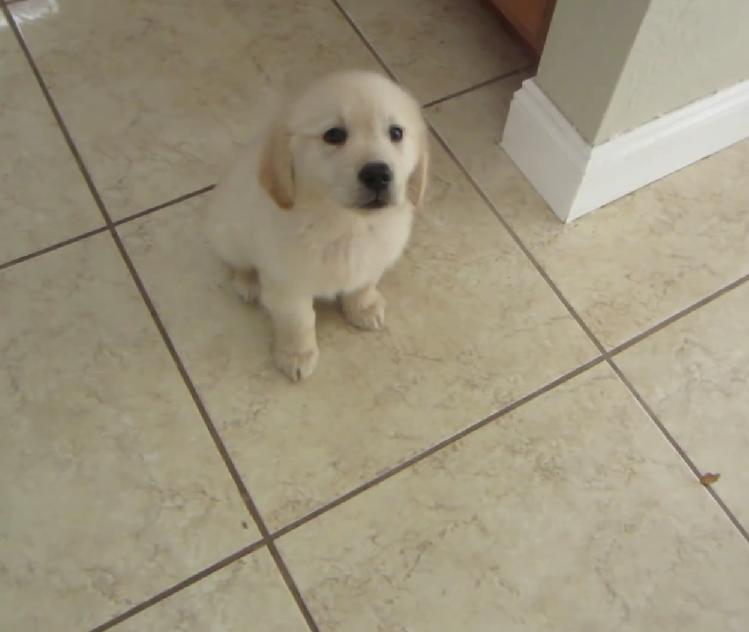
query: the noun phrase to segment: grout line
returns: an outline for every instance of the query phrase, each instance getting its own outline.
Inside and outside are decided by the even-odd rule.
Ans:
[[[746,274],[676,313],[657,324],[649,328],[611,349],[608,353],[612,356],[616,355],[624,351],[668,326],[721,297],[725,294],[739,287],[749,280],[749,274]]]
[[[602,354],[564,374],[463,429],[445,438],[427,449],[420,452],[354,488],[317,509],[275,531],[270,537],[274,540],[280,538],[368,490],[462,439],[510,413],[516,409],[530,402],[603,362],[605,358]]]
[[[26,254],[0,264],[0,271],[45,254],[54,251],[63,247],[84,239],[108,231],[108,226],[101,226],[101,227],[82,233],[70,238],[35,251]]]
[[[456,164],[461,172],[508,233],[512,239],[553,292],[595,346],[601,355],[607,356],[608,352],[589,327],[556,285],[543,267],[535,258],[530,251],[507,221],[498,211],[495,206],[481,188],[433,125],[428,122],[428,127],[441,146]]]
[[[176,204],[183,202],[211,191],[215,188],[216,184],[211,184],[174,198],[167,201],[141,211],[133,213],[113,222],[116,227],[126,223],[143,217]]]
[[[28,47],[12,16],[6,7],[2,4],[2,10],[21,47],[70,150],[106,224],[112,238],[132,278],[191,397],[223,461],[229,472],[246,507],[256,524],[280,572],[311,631],[320,632],[291,575],[275,545],[269,537],[269,532],[258,509],[249,493],[185,367],[128,253],[112,219],[71,136]]]
[[[89,237],[108,231],[109,227],[105,225],[74,236],[70,238],[28,253],[0,264],[0,271],[53,251]],[[168,201],[132,214],[113,222],[114,226],[119,226],[168,207],[201,195],[214,189],[216,184],[212,184],[172,199]]]
[[[84,164],[81,156],[71,136],[53,99],[37,65],[21,33],[13,16],[3,2],[0,7],[30,67],[39,87],[73,157],[106,223],[108,229],[111,224],[111,219],[98,193]]]
[[[367,38],[363,32],[343,6],[340,4],[340,0],[330,0],[334,5],[340,14],[355,32],[361,41],[379,64],[384,72],[394,81],[399,84],[403,84],[402,83]],[[448,95],[431,101],[421,105],[422,110],[452,98],[457,97],[495,82],[534,68],[538,64],[532,63],[499,75]]]
[[[261,534],[263,543],[267,545],[274,560],[295,601],[312,632],[318,632],[318,628],[312,618],[308,608],[300,596],[294,581],[269,536],[269,532],[262,517],[224,443],[182,361],[131,259],[116,229],[112,225],[112,235],[130,273],[174,362],[213,441],[247,509]]]
[[[612,352],[608,351],[566,298],[543,267],[535,258],[506,220],[499,212],[451,149],[431,124],[428,125],[442,147],[456,163],[463,174],[491,210],[551,289],[597,348],[607,363],[647,414],[651,420],[697,478],[701,478],[699,470],[676,440],[667,429],[634,386],[624,375],[612,358]],[[713,487],[703,486],[743,537],[749,542],[749,535]],[[676,316],[681,317],[700,306],[743,283],[749,276],[749,274],[741,278],[695,304],[691,309],[684,310]],[[651,334],[678,318],[673,317],[666,322],[634,338],[634,342],[627,342],[616,349],[620,351]]]
[[[697,479],[701,479],[702,473],[686,452],[668,430],[660,419],[612,358],[607,357],[606,361],[660,431],[692,472]],[[749,533],[728,507],[712,486],[704,485],[703,487],[712,497],[744,539],[749,543]]]
[[[53,251],[81,240],[109,230],[109,226],[105,225],[43,248],[23,255],[0,264],[0,271]],[[166,202],[160,204],[132,214],[118,220],[113,221],[113,226],[119,226],[153,213],[163,209],[201,195],[214,189],[216,185],[212,184],[172,199]]]
[[[334,5],[340,14],[355,32],[361,41],[380,65],[385,73],[396,83],[401,83],[396,76],[390,69],[373,46],[368,40],[362,31],[349,14],[343,7],[338,0],[330,0]]]
[[[600,341],[555,284],[546,271],[530,252],[514,230],[509,225],[436,130],[429,124],[430,129],[443,147],[457,164],[462,172],[502,224],[516,243],[578,324],[597,348],[607,363],[681,458],[699,481],[701,475],[699,470],[678,442],[671,434],[634,386],[626,377],[612,358],[613,352],[607,351]],[[746,275],[699,301],[692,306],[616,348],[617,353],[625,349],[685,315],[745,282],[749,276]],[[749,542],[749,534],[715,490],[709,486],[703,486],[743,537]]]
[[[300,611],[307,625],[312,632],[319,632],[319,628],[312,615],[300,591],[292,577],[285,562],[282,557],[281,554],[271,536],[268,534],[268,549],[273,558],[280,573]]]
[[[530,70],[537,66],[534,64],[530,64],[504,73],[478,83],[467,88],[462,89],[444,96],[425,103],[421,107],[426,109],[457,97],[459,97],[492,84],[509,78]]]
[[[92,628],[90,632],[103,632],[146,609],[164,600],[238,560],[258,550],[264,546],[263,541],[257,541],[233,553],[183,580],[160,592],[148,599],[127,610],[104,623]]]

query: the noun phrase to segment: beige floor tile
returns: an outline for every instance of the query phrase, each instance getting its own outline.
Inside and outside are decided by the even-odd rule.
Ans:
[[[0,420],[0,560],[0,630],[83,630],[105,620],[259,538],[236,490],[109,236],[102,234],[0,272]]]
[[[611,204],[567,227],[560,224],[498,146],[511,93],[519,87],[519,79],[498,83],[435,107],[428,115],[456,154],[600,339],[611,348],[749,272],[749,180],[749,141],[744,141]]]
[[[591,632],[603,630],[744,631],[749,617],[749,547],[607,367],[600,365],[586,373],[282,538],[278,545],[322,630],[327,632],[348,631],[438,630]]]
[[[101,217],[15,37],[0,14],[0,148],[0,264],[95,228],[103,224]]]
[[[397,0],[341,0],[341,4],[389,68],[424,103],[443,97],[499,75],[528,65],[531,61],[502,26],[493,10],[487,4],[474,0],[412,0],[408,2]]]
[[[268,552],[261,550],[234,563],[113,628],[115,632],[307,632],[309,630]]]
[[[749,387],[749,286],[744,285],[660,331],[616,357],[616,361],[638,389],[676,439],[703,472],[717,472],[722,475],[715,488],[744,525],[749,527]]]
[[[258,110],[259,93],[265,84],[291,85],[339,67],[379,67],[330,0],[257,0],[250,2],[190,0],[176,3],[145,0],[29,0],[11,7],[109,209],[117,219],[212,183],[250,130]]]
[[[417,221],[414,239],[403,260],[385,280],[383,290],[388,300],[388,326],[382,333],[363,333],[347,327],[334,309],[319,309],[320,366],[310,380],[300,385],[291,384],[271,366],[269,327],[261,311],[241,304],[224,284],[224,273],[201,240],[199,229],[199,200],[160,212],[144,220],[121,227],[125,242],[216,422],[265,517],[275,528],[310,511],[404,459],[594,357],[595,350],[446,155],[437,150],[430,199]]]

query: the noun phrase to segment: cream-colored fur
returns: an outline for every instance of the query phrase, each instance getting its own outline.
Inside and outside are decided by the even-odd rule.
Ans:
[[[318,361],[313,299],[340,297],[343,312],[351,323],[365,329],[380,329],[385,321],[385,300],[376,287],[384,272],[398,260],[408,241],[414,208],[421,203],[426,185],[428,160],[426,127],[416,101],[390,80],[376,73],[351,71],[334,74],[317,82],[283,106],[265,132],[250,143],[212,195],[208,218],[208,234],[216,252],[233,271],[233,286],[246,301],[260,300],[272,317],[274,333],[274,357],[278,368],[295,381],[311,375]],[[363,165],[374,162],[385,163],[392,172],[387,201],[381,208],[368,208],[373,194],[358,177]],[[348,136],[344,144],[331,145],[322,138],[331,127],[344,128]],[[394,140],[390,134],[394,125],[403,129],[402,139]]]

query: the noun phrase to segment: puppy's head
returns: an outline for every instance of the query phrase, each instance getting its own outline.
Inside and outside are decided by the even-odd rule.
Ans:
[[[315,83],[278,115],[263,149],[259,178],[262,185],[281,208],[291,208],[297,203],[330,205],[370,213],[389,207],[420,203],[425,192],[428,160],[426,127],[418,103],[400,87],[385,77],[375,73],[350,71],[335,74]]]

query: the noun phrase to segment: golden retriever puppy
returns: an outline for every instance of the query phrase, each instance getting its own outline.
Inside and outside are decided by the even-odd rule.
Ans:
[[[398,260],[408,241],[414,210],[424,196],[428,167],[427,130],[417,101],[385,76],[370,72],[349,71],[336,73],[314,83],[298,97],[280,107],[266,133],[251,143],[213,193],[208,214],[208,235],[218,255],[232,269],[234,289],[247,301],[259,300],[271,316],[274,333],[274,357],[277,367],[294,381],[310,376],[318,361],[313,300],[339,298],[345,317],[362,329],[380,329],[385,321],[385,300],[376,287],[384,272]]]

